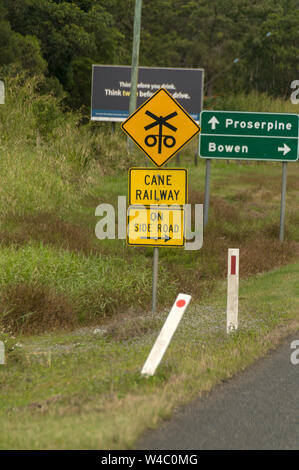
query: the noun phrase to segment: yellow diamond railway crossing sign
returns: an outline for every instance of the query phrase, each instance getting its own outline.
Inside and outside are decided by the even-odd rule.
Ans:
[[[179,205],[183,205],[187,203],[187,170],[179,168],[158,169],[156,168],[131,168],[129,171],[129,192],[129,205],[141,204],[144,205],[170,205],[174,204]]]
[[[144,103],[122,123],[121,127],[127,134],[150,159],[158,167],[162,166],[180,150],[200,131],[200,127],[189,115],[184,109],[171,95],[166,89],[160,88],[157,92]]]

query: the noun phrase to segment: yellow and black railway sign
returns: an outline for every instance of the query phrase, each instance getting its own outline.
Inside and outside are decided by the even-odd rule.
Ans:
[[[129,171],[129,205],[141,204],[144,205],[183,205],[187,203],[187,170],[179,168],[169,168],[165,169],[149,168],[131,168]]]
[[[184,246],[184,211],[180,206],[164,207],[147,207],[134,205],[128,207],[128,224],[127,243],[130,245],[148,246],[161,247],[180,247]]]
[[[184,109],[165,89],[161,88],[122,123],[121,127],[129,136],[144,152],[152,161],[156,166],[161,167],[171,158],[199,132],[200,128],[197,124]]]

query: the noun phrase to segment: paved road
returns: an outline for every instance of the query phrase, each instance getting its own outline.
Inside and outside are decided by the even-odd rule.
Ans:
[[[294,339],[299,340],[299,333],[287,340],[276,350],[230,380],[215,388],[211,393],[207,394],[178,413],[169,421],[165,423],[157,430],[148,432],[137,445],[138,449],[204,450],[213,449],[299,449],[299,365],[292,365],[290,361],[290,342]]]

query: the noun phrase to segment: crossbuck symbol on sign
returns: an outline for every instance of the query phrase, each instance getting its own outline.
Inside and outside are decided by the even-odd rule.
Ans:
[[[162,143],[166,148],[171,148],[176,144],[176,139],[171,135],[163,134],[163,126],[167,127],[176,133],[177,128],[167,122],[169,120],[177,115],[177,112],[174,112],[166,116],[157,116],[151,112],[147,110],[145,114],[151,117],[155,121],[150,124],[144,127],[145,130],[149,130],[156,126],[159,126],[158,134],[151,134],[146,136],[145,140],[145,144],[149,147],[153,147],[158,144],[158,153],[161,154],[162,148]]]

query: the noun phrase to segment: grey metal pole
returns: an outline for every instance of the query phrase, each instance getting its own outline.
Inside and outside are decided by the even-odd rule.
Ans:
[[[194,157],[194,164],[196,168],[198,165],[198,160],[199,144],[199,139],[197,144],[196,142]],[[196,141],[197,143],[197,140]]]
[[[142,4],[142,0],[136,0],[135,3],[134,24],[133,39],[132,57],[131,72],[131,88],[129,106],[129,116],[136,110],[137,96],[138,72],[139,58],[140,40],[141,20]],[[134,144],[128,136],[128,150]]]
[[[152,313],[155,313],[156,309],[157,299],[157,295],[158,275],[158,267],[159,253],[159,249],[158,247],[154,247],[153,252],[153,274],[152,293]]]
[[[206,162],[205,184],[204,201],[204,214],[203,219],[204,227],[205,227],[208,221],[209,204],[210,190],[210,179],[211,163],[211,159],[207,159]]]
[[[283,242],[284,240],[285,217],[286,201],[286,195],[287,175],[287,162],[283,162],[282,165],[282,176],[281,197],[281,202],[280,221],[280,225],[279,238],[280,242]]]

